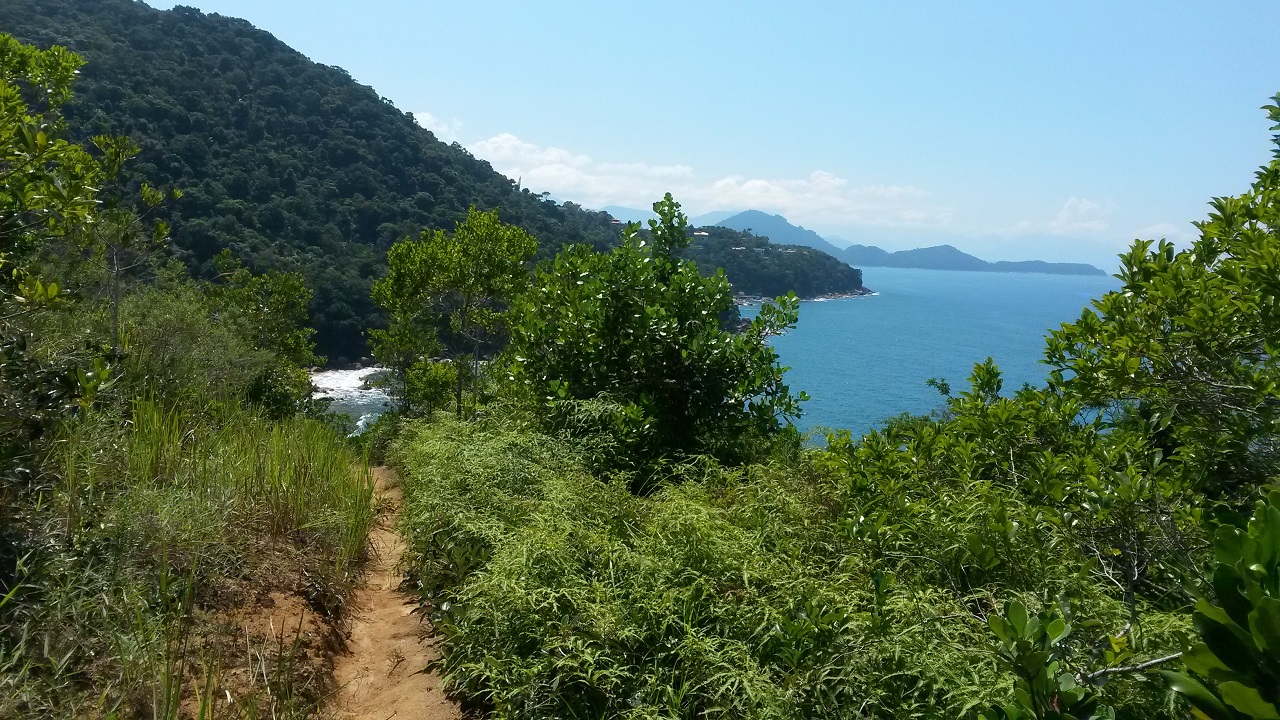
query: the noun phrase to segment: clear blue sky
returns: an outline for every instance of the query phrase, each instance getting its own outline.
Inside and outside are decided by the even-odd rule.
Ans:
[[[245,18],[321,63],[342,67],[448,140],[456,140],[532,189],[587,205],[644,207],[669,189],[690,213],[753,208],[778,213],[828,236],[895,249],[948,242],[988,259],[1080,260],[1106,266],[1136,236],[1188,240],[1210,197],[1241,192],[1270,153],[1268,124],[1259,107],[1280,89],[1280,2],[835,2],[449,2],[393,0],[191,0],[202,11]]]

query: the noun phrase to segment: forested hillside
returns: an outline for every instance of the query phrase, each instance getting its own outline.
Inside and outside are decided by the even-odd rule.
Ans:
[[[799,226],[793,225],[780,215],[770,214],[755,210],[748,210],[719,221],[716,225],[736,230],[751,232],[757,235],[768,238],[777,243],[806,246],[834,256],[839,257],[841,249],[829,242],[813,231]]]
[[[385,252],[393,242],[426,229],[451,228],[473,205],[483,210],[499,208],[502,220],[523,227],[540,241],[539,257],[549,257],[566,244],[584,243],[602,250],[617,243],[620,229],[607,213],[588,211],[571,202],[560,204],[522,188],[456,144],[448,145],[340,68],[318,64],[245,21],[182,7],[162,12],[134,0],[41,0],[0,6],[0,28],[38,46],[65,45],[88,61],[66,114],[81,142],[101,133],[128,135],[142,150],[125,171],[125,183],[135,189],[142,183],[182,189],[182,197],[161,210],[174,229],[175,250],[196,274],[212,277],[216,255],[228,248],[255,270],[299,270],[316,293],[311,308],[319,352],[338,364],[365,355],[366,331],[383,323],[369,297],[372,282],[386,271]],[[774,295],[793,291],[803,296],[853,292],[860,286],[860,271],[838,269],[816,257],[732,256],[709,247],[691,254],[710,271],[723,264],[740,293]]]
[[[179,254],[198,274],[211,275],[213,258],[228,247],[255,269],[301,270],[315,293],[312,309],[319,352],[339,361],[365,355],[363,331],[378,317],[369,297],[371,283],[383,270],[388,245],[423,228],[450,228],[473,204],[483,209],[501,208],[502,218],[535,234],[549,255],[565,243],[614,244],[619,234],[608,215],[550,201],[522,189],[459,146],[443,144],[412,119],[338,68],[317,64],[244,20],[204,14],[188,7],[161,12],[134,0],[40,0],[0,4],[0,28],[35,46],[65,45],[87,60],[67,114],[79,141],[100,133],[128,135],[142,147],[138,159],[127,167],[129,182],[182,188],[183,197],[165,209]]]
[[[803,246],[771,244],[768,238],[719,226],[697,228],[692,242],[683,254],[704,269],[723,268],[736,293],[772,298],[792,291],[802,297],[870,293],[862,284],[862,271],[822,251]]]

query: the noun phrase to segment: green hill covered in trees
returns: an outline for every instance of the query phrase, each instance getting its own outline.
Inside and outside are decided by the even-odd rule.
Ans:
[[[540,238],[548,255],[569,242],[605,247],[617,242],[618,230],[606,213],[586,211],[571,203],[559,204],[523,189],[457,145],[448,145],[341,69],[316,63],[245,21],[181,7],[161,12],[135,0],[41,0],[0,5],[0,28],[38,46],[65,45],[87,60],[67,115],[80,141],[99,133],[129,135],[142,149],[127,171],[131,182],[180,187],[185,194],[166,211],[178,250],[187,264],[206,276],[214,271],[212,259],[228,247],[255,269],[300,270],[316,292],[312,307],[319,351],[338,361],[365,355],[363,331],[379,317],[369,298],[371,283],[385,268],[385,250],[396,240],[423,229],[451,227],[473,204],[483,209],[501,208],[503,220],[519,225]]]
[[[501,220],[520,226],[540,240],[539,258],[550,257],[564,245],[582,243],[601,249],[617,244],[620,228],[607,213],[587,210],[571,202],[558,203],[521,187],[457,144],[448,145],[343,70],[314,62],[248,22],[184,7],[162,12],[135,0],[40,0],[0,5],[0,28],[35,46],[64,45],[87,60],[66,114],[79,141],[101,134],[128,135],[142,150],[126,170],[127,183],[179,187],[184,195],[161,211],[171,224],[176,251],[198,276],[213,277],[215,256],[228,248],[255,270],[300,271],[315,294],[311,307],[318,351],[339,364],[365,355],[366,330],[383,324],[383,317],[369,299],[372,282],[386,271],[386,250],[397,240],[428,229],[452,228],[473,205],[482,210],[500,208]],[[698,256],[706,263],[722,259],[736,269],[729,276],[750,283],[737,291],[749,294],[795,293],[805,296],[847,292],[853,273],[829,273],[831,263],[809,258],[735,258],[709,251]]]
[[[839,257],[841,249],[823,238],[812,230],[791,224],[786,218],[780,215],[770,214],[755,210],[748,210],[716,222],[717,225],[766,237],[778,243],[805,246]]]
[[[721,319],[734,303],[727,273],[707,273],[684,257],[696,237],[740,243],[750,238],[691,234],[678,202],[667,194],[648,233],[629,226],[606,252],[581,243],[527,268],[544,246],[494,212],[469,211],[453,228],[395,242],[372,298],[391,318],[375,350],[400,360],[399,405],[361,440],[309,398],[306,367],[315,362],[301,272],[254,272],[219,252],[213,281],[194,280],[168,253],[168,225],[144,214],[174,197],[142,185],[136,212],[116,175],[137,150],[127,137],[69,143],[65,109],[80,59],[59,47],[43,50],[0,37],[0,717],[311,718],[338,711],[333,668],[380,506],[365,458],[389,458],[403,478],[404,587],[416,593],[421,615],[399,614],[406,639],[430,628],[440,661],[402,672],[430,672],[482,717],[553,719],[569,717],[922,718],[985,720],[1275,720],[1280,717],[1280,322],[1280,95],[1266,107],[1277,147],[1243,195],[1216,197],[1192,247],[1140,240],[1121,258],[1120,290],[1106,294],[1046,338],[1047,384],[1009,393],[993,360],[977,361],[965,389],[935,381],[945,405],[929,416],[901,416],[861,438],[834,431],[816,448],[792,425],[808,396],[791,391],[770,338],[796,326],[798,297],[778,297],[737,332]],[[307,614],[278,627],[275,608],[288,603]]]

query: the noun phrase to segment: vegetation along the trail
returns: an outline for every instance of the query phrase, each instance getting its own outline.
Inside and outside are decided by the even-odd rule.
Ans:
[[[977,362],[965,388],[938,381],[939,411],[895,418],[864,437],[806,438],[792,425],[807,397],[791,391],[770,338],[795,326],[805,280],[777,281],[810,264],[853,293],[858,271],[726,230],[697,235],[669,194],[644,229],[525,192],[458,148],[445,148],[376,96],[238,21],[111,0],[83,4],[45,0],[2,11],[36,46],[0,34],[0,717],[203,718],[317,717],[337,713],[334,673],[378,510],[367,459],[392,462],[403,481],[404,581],[420,605],[396,639],[429,632],[440,658],[427,669],[476,717],[969,718],[973,720],[1280,719],[1280,344],[1280,148],[1242,196],[1216,198],[1191,247],[1141,241],[1122,257],[1122,285],[1046,338],[1047,385],[1006,392],[993,361]],[[367,352],[379,358],[397,407],[362,436],[309,397],[318,341],[350,358]],[[778,295],[748,321],[738,315],[732,281]],[[375,120],[381,129],[354,145],[338,126]],[[219,144],[166,151],[193,127]],[[217,75],[177,62],[198,55]],[[83,47],[90,64],[52,41]]]
[[[103,135],[86,144],[72,143],[64,111],[81,59],[58,47],[42,51],[0,34],[0,474],[0,717],[213,717],[301,717],[318,711],[331,690],[320,651],[335,634],[374,518],[371,475],[337,422],[311,403],[305,368],[315,363],[305,309],[311,293],[296,274],[254,274],[224,256],[216,281],[194,282],[169,253],[169,228],[144,211],[178,195],[143,185],[136,203],[118,173],[137,150],[129,140]],[[292,606],[289,625],[256,622],[262,611],[278,613]]]
[[[1278,430],[1276,277],[1280,276],[1280,159],[1262,168],[1247,194],[1216,199],[1191,248],[1139,241],[1123,259],[1122,286],[1047,338],[1048,386],[1003,393],[1001,372],[990,360],[977,364],[964,390],[937,380],[944,408],[928,417],[899,417],[861,439],[835,433],[822,448],[806,446],[786,421],[801,410],[764,338],[795,321],[793,301],[782,297],[736,334],[724,328],[729,289],[721,276],[702,278],[675,254],[688,242],[678,208],[668,197],[647,234],[631,229],[616,250],[571,247],[538,268],[527,291],[510,300],[508,354],[493,359],[487,395],[463,420],[417,405],[374,430],[405,477],[408,501],[401,522],[411,550],[410,576],[440,635],[444,678],[458,694],[495,717],[895,717],[1017,719],[1023,718],[1280,718],[1280,531]],[[1280,124],[1280,106],[1265,109]]]

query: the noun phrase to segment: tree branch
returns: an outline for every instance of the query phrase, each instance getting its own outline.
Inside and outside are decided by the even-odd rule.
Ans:
[[[1181,652],[1159,658],[1135,665],[1131,666],[1107,668],[1085,675],[1083,679],[1087,682],[1090,682],[1105,676],[1113,674],[1125,674],[1138,672],[1178,659],[1182,656]]]

